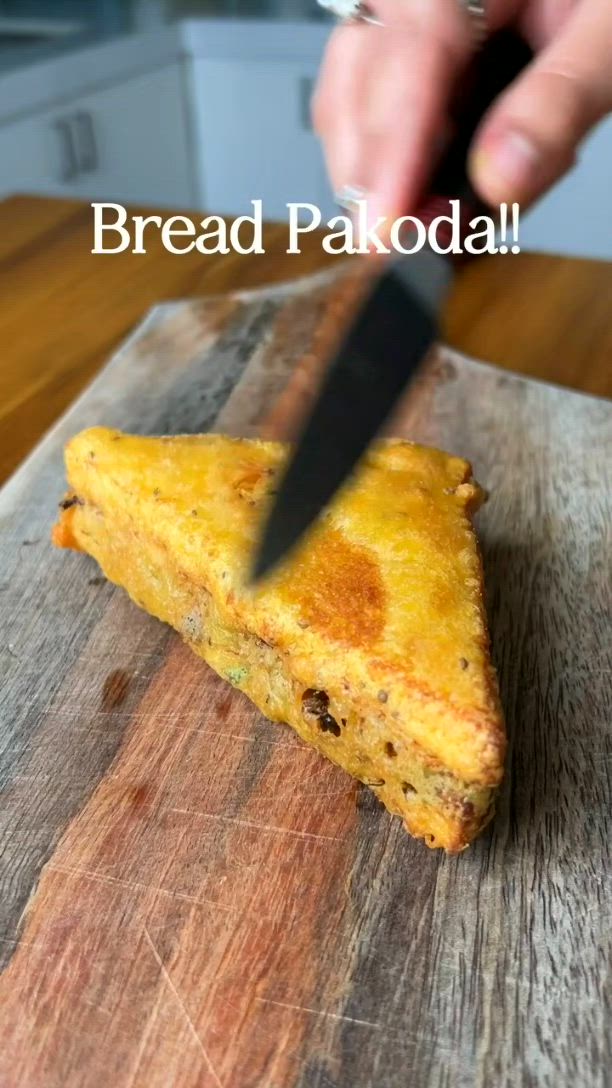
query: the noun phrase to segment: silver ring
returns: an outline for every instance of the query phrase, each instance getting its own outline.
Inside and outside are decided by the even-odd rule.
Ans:
[[[363,0],[317,0],[319,6],[335,15],[342,22],[348,23],[361,22],[374,25],[383,26],[382,21],[377,17],[369,4]],[[474,37],[478,45],[486,38],[486,15],[485,0],[459,0],[460,5],[471,19]]]
[[[319,6],[329,11],[343,23],[364,23],[372,25],[383,26],[381,20],[377,18],[369,3],[364,0],[317,0]]]
[[[472,30],[475,41],[477,45],[481,45],[486,38],[487,28],[486,11],[485,0],[460,0],[462,6],[471,20]]]

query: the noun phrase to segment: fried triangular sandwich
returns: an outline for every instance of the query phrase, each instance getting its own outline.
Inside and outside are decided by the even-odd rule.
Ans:
[[[123,587],[142,608],[170,624],[224,678],[245,693],[270,720],[288,723],[309,743],[371,788],[389,810],[403,818],[410,833],[453,852],[465,847],[491,816],[494,789],[502,778],[505,738],[495,675],[490,663],[479,554],[470,516],[484,498],[465,461],[436,450],[394,440],[372,447],[353,481],[338,497],[304,545],[263,586],[248,590],[244,579],[261,525],[288,451],[284,445],[212,435],[164,438],[134,437],[98,427],[75,436],[65,451],[70,489],[54,532],[54,543],[91,554],[109,579]]]

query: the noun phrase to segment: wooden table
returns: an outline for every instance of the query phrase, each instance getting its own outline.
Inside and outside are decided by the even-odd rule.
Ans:
[[[3,346],[0,373],[0,481],[10,474],[50,425],[99,370],[112,351],[153,304],[161,300],[195,297],[290,279],[324,266],[334,259],[323,253],[318,235],[306,236],[301,257],[286,255],[286,229],[282,224],[267,227],[264,256],[172,256],[152,233],[146,255],[92,256],[92,212],[88,203],[16,195],[0,204],[0,342]],[[457,285],[446,314],[445,337],[455,348],[523,373],[597,394],[612,395],[612,325],[609,302],[612,297],[612,264],[523,253],[516,257],[490,257],[468,268]]]

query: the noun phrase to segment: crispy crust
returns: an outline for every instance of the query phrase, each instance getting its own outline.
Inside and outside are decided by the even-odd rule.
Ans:
[[[67,448],[68,475],[73,491],[52,536],[57,546],[79,548],[95,556],[109,578],[124,586],[139,604],[177,628],[198,654],[248,694],[269,718],[288,722],[308,741],[372,788],[390,810],[402,816],[410,832],[449,850],[461,850],[491,816],[492,790],[503,774],[504,735],[494,675],[488,659],[479,557],[468,514],[483,498],[465,461],[403,442],[384,445],[372,452],[356,484],[340,498],[310,544],[260,592],[248,594],[241,579],[269,495],[286,453],[280,445],[220,438],[142,439],[98,429],[80,434]],[[328,721],[304,711],[304,696],[311,689],[326,695]]]

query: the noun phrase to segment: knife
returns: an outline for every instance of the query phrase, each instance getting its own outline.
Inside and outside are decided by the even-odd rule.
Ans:
[[[349,476],[416,373],[423,359],[438,338],[439,315],[455,273],[456,258],[441,256],[427,246],[417,254],[390,259],[348,329],[331,365],[283,478],[256,552],[251,581],[258,581],[275,567],[305,534]],[[427,226],[435,216],[451,212],[450,200],[460,199],[462,232],[473,217],[487,211],[468,182],[467,164],[469,149],[476,130],[487,108],[524,68],[533,55],[525,42],[512,31],[500,31],[490,38],[463,78],[454,115],[455,134],[434,174],[429,196],[418,216]]]

